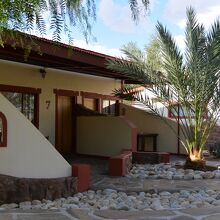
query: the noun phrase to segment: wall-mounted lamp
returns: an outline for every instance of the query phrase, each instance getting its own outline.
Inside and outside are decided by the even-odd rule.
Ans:
[[[50,106],[51,102],[50,100],[46,100],[46,109],[48,110]]]
[[[45,68],[42,68],[39,70],[41,74],[43,79],[45,79],[46,75],[46,73],[47,73]]]

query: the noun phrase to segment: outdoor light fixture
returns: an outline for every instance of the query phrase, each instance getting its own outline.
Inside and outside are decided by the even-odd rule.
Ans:
[[[42,68],[39,70],[41,74],[43,79],[45,79],[46,73],[47,73],[45,68]]]

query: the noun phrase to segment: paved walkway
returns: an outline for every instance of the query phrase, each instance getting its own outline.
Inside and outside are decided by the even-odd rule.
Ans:
[[[101,210],[91,211],[84,209],[55,210],[33,210],[23,211],[19,210],[9,211],[0,211],[0,220],[80,220],[94,220],[115,219],[126,220],[124,219],[131,220],[220,220],[220,207],[216,207],[214,208],[187,209],[181,210],[170,210],[150,211],[152,210],[146,211],[128,211],[106,210]]]
[[[123,177],[119,177],[117,178],[104,176],[106,177],[100,177],[94,180],[91,188],[92,190],[105,189],[109,188],[110,189],[114,189],[119,191],[132,192],[141,192],[141,191],[153,193],[151,192],[159,192],[163,191],[176,192],[182,190],[187,190],[192,191],[197,190],[210,189],[220,191],[220,179],[210,179],[204,180],[206,179],[198,180],[177,180],[155,179],[142,179]]]

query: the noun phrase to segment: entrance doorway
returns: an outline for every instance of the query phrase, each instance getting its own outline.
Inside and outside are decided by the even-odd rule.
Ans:
[[[60,153],[65,155],[68,154],[74,154],[76,150],[76,116],[75,112],[76,96],[67,95],[60,93],[56,95],[56,144],[56,148]]]

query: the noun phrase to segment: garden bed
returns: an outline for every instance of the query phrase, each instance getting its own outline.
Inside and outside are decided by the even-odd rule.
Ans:
[[[182,180],[205,179],[220,179],[220,170],[216,170],[216,168],[207,166],[205,171],[189,169],[184,169],[184,164],[178,164],[174,163],[168,164],[161,163],[159,164],[153,164],[155,165],[149,164],[143,164],[141,165],[137,164],[133,164],[133,165],[129,173],[128,173],[127,177],[134,178],[157,179]]]

